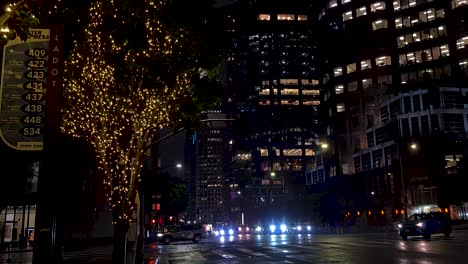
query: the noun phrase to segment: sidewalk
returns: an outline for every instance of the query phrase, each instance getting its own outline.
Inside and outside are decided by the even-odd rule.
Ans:
[[[1,252],[0,255],[0,264],[5,264],[9,263],[18,264],[31,264],[32,262],[32,255],[33,253],[31,251],[27,252],[22,251],[24,252],[14,252],[9,254],[6,252]]]

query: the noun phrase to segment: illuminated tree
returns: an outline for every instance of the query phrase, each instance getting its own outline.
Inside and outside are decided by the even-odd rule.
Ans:
[[[196,58],[192,61],[184,59],[185,66],[177,65],[177,60],[183,55],[188,55],[189,43],[185,40],[187,32],[182,27],[177,30],[168,28],[160,19],[165,9],[165,3],[148,0],[137,1],[140,8],[136,10],[122,4],[123,1],[96,1],[89,10],[90,18],[86,28],[83,42],[76,42],[70,61],[66,65],[66,75],[64,87],[65,97],[67,101],[64,112],[63,131],[74,136],[86,138],[94,148],[99,165],[98,169],[103,174],[107,198],[114,216],[114,222],[128,222],[135,210],[135,198],[140,179],[140,174],[144,159],[146,147],[151,138],[153,130],[174,125],[174,117],[178,117],[182,106],[190,99],[192,82],[199,77]],[[126,27],[125,23],[132,23],[132,28],[139,34],[132,36],[140,38],[137,43],[120,34],[131,32],[116,29],[120,25]],[[159,69],[153,66],[158,65]]]
[[[146,150],[155,129],[172,126],[188,116],[183,111],[193,104],[196,90],[194,85],[207,78],[201,69],[204,65],[211,65],[214,60],[207,62],[203,52],[198,52],[201,42],[187,27],[169,23],[164,14],[171,11],[163,0],[158,2],[150,0],[126,1],[108,0],[94,2],[89,11],[89,20],[82,36],[83,41],[76,41],[70,57],[65,66],[64,93],[66,101],[64,109],[62,131],[73,136],[85,138],[92,146],[96,154],[98,169],[104,180],[106,198],[112,211],[115,228],[115,237],[113,263],[119,263],[124,247],[120,240],[124,239],[128,224],[136,210],[136,197]]]
[[[21,7],[20,13],[5,13],[2,17],[9,25],[10,34],[23,34],[30,28],[36,26],[33,13],[39,18],[41,28],[53,23],[64,23],[66,53],[62,131],[67,134],[86,139],[93,148],[99,171],[104,183],[106,196],[113,214],[113,219],[118,232],[113,235],[122,237],[136,209],[136,197],[146,148],[151,141],[154,131],[163,127],[179,127],[187,121],[193,123],[200,111],[208,106],[221,91],[218,85],[213,85],[213,68],[218,65],[224,54],[224,45],[227,40],[222,37],[225,31],[218,17],[214,16],[211,0],[88,0],[84,1],[66,0],[19,0]],[[124,251],[122,247],[114,251]],[[121,261],[114,259],[113,264]],[[22,14],[22,19],[16,19]]]

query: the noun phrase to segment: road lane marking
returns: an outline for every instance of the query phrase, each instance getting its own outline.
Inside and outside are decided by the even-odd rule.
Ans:
[[[246,248],[235,248],[239,251],[253,256],[257,256],[262,257],[271,258],[271,257],[263,253],[250,250]]]
[[[213,250],[212,253],[213,253],[220,256],[224,258],[230,258],[228,259],[234,258],[238,258],[235,255],[229,254],[227,252],[220,250]]]
[[[202,254],[198,252],[194,252],[192,253],[191,254],[191,259],[195,261],[205,261],[208,259],[202,255],[200,255]]]
[[[266,246],[268,247],[263,247],[263,248],[271,250],[276,252],[277,253],[290,253],[294,254],[295,253],[299,253],[300,251],[283,248],[276,247],[272,246]]]

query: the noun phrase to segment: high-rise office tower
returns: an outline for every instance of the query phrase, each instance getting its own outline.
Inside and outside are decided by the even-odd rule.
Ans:
[[[228,99],[236,108],[238,120],[236,122],[236,149],[234,173],[246,190],[238,199],[249,199],[248,208],[240,208],[241,211],[251,211],[246,216],[250,222],[259,220],[292,216],[292,212],[287,212],[287,200],[296,193],[290,190],[292,186],[305,184],[305,172],[315,167],[315,155],[319,132],[319,91],[317,37],[313,31],[314,26],[311,20],[309,1],[292,1],[270,0],[268,1],[238,1],[232,12],[232,31],[234,46],[228,62],[228,89],[232,96]]]
[[[327,125],[327,134],[336,163],[337,174],[353,176],[354,186],[368,198],[363,207],[382,206],[399,209],[406,203],[408,207],[419,211],[421,204],[448,205],[449,201],[445,199],[441,187],[447,188],[448,174],[455,183],[455,170],[447,171],[449,167],[461,167],[460,158],[463,151],[459,146],[463,145],[468,131],[465,100],[467,83],[468,49],[467,0],[324,0],[316,2],[317,13],[314,19],[318,19],[321,37],[323,97],[322,105],[324,121]],[[403,167],[397,164],[403,160]],[[328,176],[330,170],[324,169]]]

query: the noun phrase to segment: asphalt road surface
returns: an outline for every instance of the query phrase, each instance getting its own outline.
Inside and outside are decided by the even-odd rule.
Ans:
[[[362,234],[278,235],[274,236],[266,235],[234,236],[230,237],[207,239],[197,244],[189,242],[176,242],[169,245],[152,244],[145,246],[145,259],[154,259],[153,263],[164,264],[201,263],[235,264],[259,263],[321,263],[372,263],[385,264],[390,263],[407,264],[414,263],[418,264],[441,263],[468,263],[468,230],[456,230],[449,239],[439,235],[434,235],[429,241],[418,237],[411,238],[407,241],[402,241],[394,233]]]

